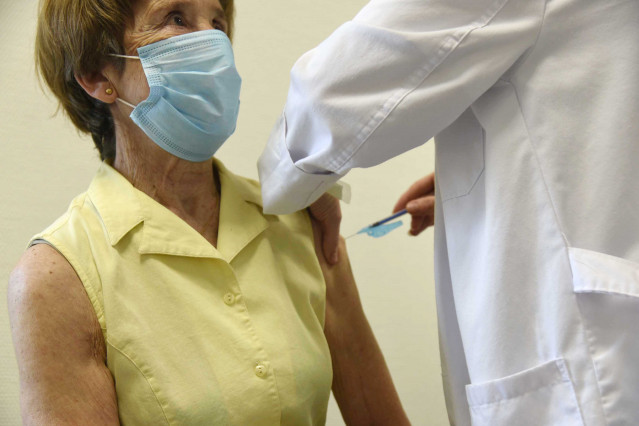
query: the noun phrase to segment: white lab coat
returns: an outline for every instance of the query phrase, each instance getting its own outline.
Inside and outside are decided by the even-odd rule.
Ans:
[[[355,17],[295,63],[286,107],[259,162],[265,210],[283,214],[309,205],[352,168],[372,166],[419,145],[436,135],[436,292],[446,398],[451,422],[460,425],[555,425],[639,425],[639,143],[639,0],[373,0]]]

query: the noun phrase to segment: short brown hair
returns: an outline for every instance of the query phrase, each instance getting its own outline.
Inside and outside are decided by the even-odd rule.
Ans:
[[[113,120],[108,105],[88,95],[76,81],[75,76],[100,72],[111,53],[124,54],[123,39],[126,25],[132,18],[134,0],[41,0],[37,28],[35,48],[36,65],[42,77],[58,100],[61,106],[73,123],[80,131],[91,134],[102,160],[115,158],[115,130]],[[225,12],[228,24],[228,35],[231,39],[234,19],[234,0],[221,0],[221,4]]]

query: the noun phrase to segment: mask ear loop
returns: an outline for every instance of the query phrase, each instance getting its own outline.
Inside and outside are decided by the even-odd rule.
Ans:
[[[136,105],[134,105],[118,97],[116,97],[116,101],[120,102],[127,106],[128,106],[133,109],[137,108],[136,107]]]
[[[109,54],[109,56],[117,57],[121,58],[130,59],[134,59],[139,60],[141,59],[137,56],[122,55],[118,54]]]
[[[117,54],[109,54],[109,56],[127,59],[141,60],[138,56],[123,55]],[[133,109],[137,108],[135,107],[137,106],[124,100],[119,97],[116,97],[116,101],[118,101],[131,108]]]

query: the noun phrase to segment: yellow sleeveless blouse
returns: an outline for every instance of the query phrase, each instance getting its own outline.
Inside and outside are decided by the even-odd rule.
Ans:
[[[325,308],[325,284],[314,250],[310,220],[305,212],[280,216],[262,215],[259,184],[231,173],[216,161],[221,183],[221,196],[218,247],[214,247],[192,228],[170,211],[134,187],[109,165],[102,163],[87,192],[74,199],[66,213],[44,232],[34,237],[31,243],[45,242],[56,248],[72,265],[84,286],[101,324],[107,347],[107,365],[115,380],[120,420],[123,425],[324,425],[332,378],[330,353],[323,332]]]

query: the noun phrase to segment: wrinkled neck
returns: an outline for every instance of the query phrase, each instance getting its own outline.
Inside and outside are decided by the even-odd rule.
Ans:
[[[113,167],[137,188],[173,212],[199,232],[212,244],[216,246],[219,217],[220,194],[218,178],[211,160],[200,162],[192,162],[176,157],[160,148],[143,133],[134,129],[120,129],[117,133],[116,141],[117,149]]]

